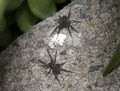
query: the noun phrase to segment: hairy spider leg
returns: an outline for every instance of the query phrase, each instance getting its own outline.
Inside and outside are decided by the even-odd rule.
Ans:
[[[61,66],[62,66],[67,62],[64,62],[60,64],[56,64],[61,68]]]
[[[51,61],[51,63],[55,64],[56,61],[57,51],[56,49],[55,57],[54,61],[52,57],[50,54],[48,49],[47,49],[49,57],[50,57]],[[50,74],[50,73],[52,69],[50,67],[50,69],[47,74],[47,75]]]
[[[81,23],[81,21],[71,20],[70,19],[71,23]]]
[[[55,53],[54,63],[56,63],[57,51],[57,49]]]
[[[61,68],[61,71],[73,73],[74,72]],[[62,62],[64,63],[58,64],[60,67],[62,66],[67,62]]]
[[[51,63],[53,63],[53,59],[49,52],[49,49],[47,49],[48,54],[51,60]]]
[[[62,68],[61,71],[73,73],[73,72]]]
[[[60,27],[57,33],[58,36],[60,32],[62,28],[62,27]]]
[[[68,26],[68,31],[72,39],[72,35],[69,27]]]
[[[56,31],[57,31],[58,28],[59,30],[59,26],[56,26],[50,35],[51,35]]]
[[[68,19],[70,19],[70,14],[71,16],[70,10],[71,12],[71,5],[69,11],[68,15]]]
[[[44,65],[46,65],[46,63],[40,60],[37,61],[39,61]]]
[[[41,61],[39,62],[43,64],[40,66],[42,66],[46,69],[50,68],[48,66],[44,61],[39,60],[37,61]]]
[[[59,25],[55,27],[54,29],[50,35],[52,35],[54,32],[58,30],[58,32],[60,32],[61,28],[59,29]],[[59,19],[56,20],[58,24],[59,23],[59,19],[61,19],[61,16],[59,15]],[[59,34],[59,33],[56,33]],[[59,30],[58,29],[59,29]]]
[[[79,33],[75,28],[70,25],[70,29],[71,27],[75,32]]]
[[[58,21],[58,23],[60,18],[61,19],[62,18],[59,14],[59,17]]]
[[[56,78],[59,83],[61,81],[58,79],[58,75],[55,74],[55,80]]]
[[[50,74],[50,73],[52,69],[50,68],[46,75]]]
[[[62,66],[67,62],[64,62],[60,64],[56,64],[56,70],[62,71]]]

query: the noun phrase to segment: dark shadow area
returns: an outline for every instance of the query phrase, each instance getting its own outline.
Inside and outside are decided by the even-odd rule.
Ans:
[[[9,19],[10,21],[12,16],[12,21],[9,22],[9,24],[7,24],[7,29],[5,30],[10,29],[8,31],[10,32],[8,34],[10,35],[6,35],[6,33],[5,35],[6,31],[5,32],[3,35],[3,33],[0,33],[0,42],[1,40],[0,45],[0,52],[4,50],[5,48],[9,46],[9,44],[10,44],[15,40],[17,40],[15,39],[24,33],[19,29],[17,24],[15,15],[17,10],[17,9],[11,12],[12,13],[6,12],[5,15],[5,19],[9,21]],[[56,4],[57,10],[58,12],[60,10],[65,6],[71,2],[70,0],[66,0],[66,2],[58,4]],[[36,22],[36,24],[41,21],[42,20],[40,20]],[[8,36],[10,37],[5,37]]]

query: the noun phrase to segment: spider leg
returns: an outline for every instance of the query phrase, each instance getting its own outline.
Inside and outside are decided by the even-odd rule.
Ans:
[[[67,62],[62,62],[64,63],[62,63],[58,65],[62,66]]]
[[[61,71],[69,72],[72,73],[72,71],[67,70],[60,67],[61,69]],[[67,62],[62,62],[64,63],[58,64],[56,65],[62,66]]]
[[[57,19],[53,20],[57,23],[59,22],[59,19]],[[60,15],[59,17],[61,17]]]
[[[72,35],[69,27],[68,26],[68,31],[72,39]]]
[[[39,60],[38,60],[39,62],[45,65],[47,64],[43,61]]]
[[[51,70],[51,68],[47,73],[46,75],[50,74]]]
[[[59,16],[59,20],[61,18],[60,14]]]
[[[60,27],[56,26],[50,35],[51,35]]]
[[[57,49],[55,55],[54,63],[56,63],[57,51]]]
[[[70,25],[70,28],[74,30],[75,32],[79,33],[75,28]]]
[[[41,66],[46,69],[47,69],[47,66],[42,64],[38,66]]]
[[[42,64],[38,66],[41,66],[46,69],[50,68],[49,67],[48,64],[40,60],[37,60]]]
[[[73,72],[62,68],[61,71],[72,73],[73,73]]]
[[[51,60],[52,62],[53,60],[53,59],[49,52],[49,49],[47,49],[48,54]]]
[[[71,5],[69,11],[68,15],[68,19],[70,19],[70,16],[71,12],[70,14],[71,9]]]
[[[57,31],[58,36],[62,28],[59,28],[58,33]]]
[[[58,79],[58,75],[55,75],[55,79],[59,82],[61,81]]]
[[[60,64],[56,64],[58,68],[60,68],[67,62],[64,62]]]
[[[71,20],[70,19],[71,23],[81,23],[81,21]]]

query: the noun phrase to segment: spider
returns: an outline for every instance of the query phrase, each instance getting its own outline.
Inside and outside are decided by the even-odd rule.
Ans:
[[[67,62],[64,62],[60,64],[56,63],[56,60],[57,52],[56,50],[55,57],[54,59],[53,59],[49,52],[48,48],[47,51],[51,61],[50,60],[50,64],[49,62],[48,64],[40,60],[39,60],[42,64],[42,65],[45,69],[49,69],[49,72],[48,70],[47,75],[51,73],[52,70],[53,75],[54,75],[56,80],[59,82],[61,81],[58,79],[58,75],[61,74],[61,71],[68,72],[72,73],[71,72],[71,71],[64,69],[61,67]]]
[[[58,30],[57,34],[59,34],[62,29],[65,28],[67,29],[71,37],[72,37],[72,35],[70,29],[70,28],[74,31],[78,33],[78,31],[70,24],[73,23],[81,23],[78,21],[74,20],[70,20],[70,16],[71,6],[69,10],[68,16],[64,15],[65,16],[59,16],[59,19],[56,20],[58,24],[54,29],[51,34],[52,34],[56,31]]]

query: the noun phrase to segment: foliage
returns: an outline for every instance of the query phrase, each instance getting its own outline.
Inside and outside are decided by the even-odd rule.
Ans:
[[[17,37],[21,34],[29,30],[30,27],[40,21],[54,14],[57,10],[57,5],[55,4],[63,4],[67,2],[70,2],[70,0],[0,0],[0,50],[5,47],[10,43]]]
[[[111,72],[117,67],[120,65],[120,43],[114,54],[109,63],[106,67],[103,73],[103,76],[106,76]]]
[[[44,19],[49,16],[56,12],[56,7],[54,3],[53,4],[53,0],[28,0],[28,3],[32,13],[41,19]],[[41,4],[41,5],[40,6],[40,4]]]

